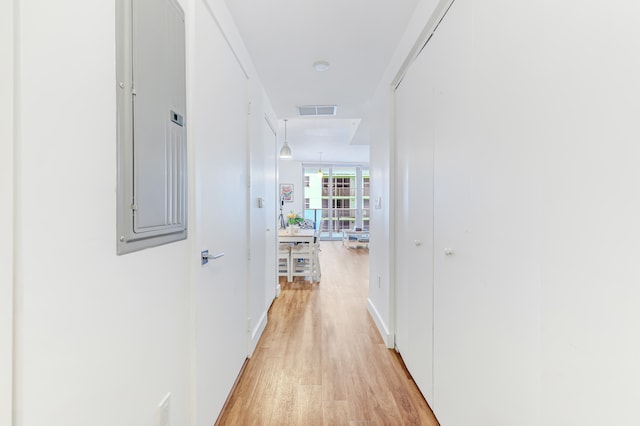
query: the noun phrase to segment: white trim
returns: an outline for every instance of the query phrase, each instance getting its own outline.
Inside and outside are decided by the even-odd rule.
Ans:
[[[394,348],[394,339],[392,334],[390,334],[388,328],[375,306],[369,297],[367,300],[367,309],[372,318],[376,324],[377,328],[383,339],[387,348]]]
[[[396,131],[396,92],[397,86],[392,89],[390,87],[390,114],[389,137],[390,144],[389,149],[389,175],[390,179],[388,187],[389,194],[388,209],[387,213],[389,222],[389,271],[388,275],[389,283],[389,317],[391,332],[389,347],[396,348],[397,322],[397,292],[396,259],[396,214],[397,210],[396,205],[396,193],[395,189],[396,183],[397,162],[396,149],[397,144]]]
[[[265,121],[276,137],[277,137],[277,126],[273,123],[277,120],[271,118],[267,113],[264,113],[264,119]],[[277,146],[277,142],[276,140],[276,144]]]
[[[0,211],[0,257],[1,261],[0,266],[0,425],[14,425],[16,361],[17,357],[15,309],[17,305],[16,301],[15,274],[15,253],[16,243],[15,224],[18,217],[16,199],[19,195],[16,189],[17,173],[16,167],[17,163],[20,119],[19,113],[20,109],[20,44],[19,21],[20,1],[7,1],[0,22],[0,50],[3,60],[0,66],[0,73],[3,77],[0,83],[0,112],[5,120],[0,132],[0,196],[3,201],[2,211]]]
[[[247,79],[249,79],[249,74],[246,68],[238,54],[236,49],[230,40],[228,32],[222,27],[221,23],[213,9],[211,4],[206,0],[202,0],[202,4],[204,5],[210,16],[215,23],[233,55],[241,69]]]
[[[250,343],[248,355],[249,359],[252,356],[254,351],[267,324],[268,320],[268,312],[269,311],[265,310],[256,326],[251,332],[250,339]]]
[[[456,0],[440,0],[438,4],[435,8],[429,20],[415,42],[409,53],[403,62],[392,82],[392,87],[397,88],[401,82],[409,68],[414,61],[422,51],[453,4]]]

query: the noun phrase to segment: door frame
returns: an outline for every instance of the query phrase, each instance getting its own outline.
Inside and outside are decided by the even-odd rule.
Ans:
[[[268,151],[273,155],[273,164],[266,164],[265,167],[266,176],[265,181],[265,189],[268,198],[265,207],[273,206],[273,209],[266,208],[266,220],[268,236],[266,243],[267,245],[271,244],[273,249],[273,262],[272,267],[276,263],[277,239],[276,231],[278,226],[277,222],[278,218],[276,201],[279,195],[278,180],[278,152],[277,127],[267,113],[264,116],[264,123],[272,133],[273,138],[268,141],[263,141],[267,146]],[[278,297],[280,293],[280,286],[277,275],[275,265],[273,268],[273,275],[266,274],[265,284],[267,291],[267,299],[272,299]],[[267,256],[266,263],[266,267],[269,268],[269,256]],[[273,287],[274,294],[268,290]],[[268,201],[273,200],[273,202]]]
[[[19,72],[17,59],[18,51],[15,35],[19,29],[17,20],[19,11],[15,9],[14,2],[8,2],[0,19],[0,51],[5,53],[3,60],[0,64],[0,74],[4,77],[0,83],[0,92],[7,96],[0,96],[0,112],[7,120],[0,130],[0,139],[9,143],[0,143],[0,196],[3,201],[3,207],[0,213],[0,235],[4,235],[0,242],[0,256],[3,260],[0,266],[0,336],[0,424],[13,425],[15,341],[15,274],[14,269],[15,223],[18,216],[15,211],[17,192],[15,188],[16,148],[19,135],[17,133],[19,119],[16,115],[15,105],[19,98],[19,87],[15,86],[16,76]]]

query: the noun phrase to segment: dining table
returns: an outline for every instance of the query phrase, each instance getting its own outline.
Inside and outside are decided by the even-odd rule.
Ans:
[[[294,230],[294,232],[290,232],[288,228],[286,229],[278,229],[278,243],[313,243],[316,237],[316,231],[313,229],[302,229]]]
[[[320,277],[320,264],[318,256],[319,247],[316,243],[316,231],[312,229],[285,228],[287,229],[278,229],[279,256],[278,260],[280,277],[286,275],[288,282],[292,282],[294,277],[301,276],[311,279],[313,281],[319,281]]]

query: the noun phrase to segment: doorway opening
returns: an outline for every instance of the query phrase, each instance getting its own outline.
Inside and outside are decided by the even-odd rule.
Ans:
[[[327,164],[323,165],[305,164],[302,169],[304,188],[304,218],[314,222],[320,240],[338,240],[343,239],[347,231],[369,232],[370,202],[370,178],[368,166]]]

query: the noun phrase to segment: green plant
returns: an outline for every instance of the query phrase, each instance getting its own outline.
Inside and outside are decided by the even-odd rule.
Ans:
[[[290,225],[294,225],[299,224],[305,220],[293,211],[290,211],[290,213],[286,215],[288,222]]]

